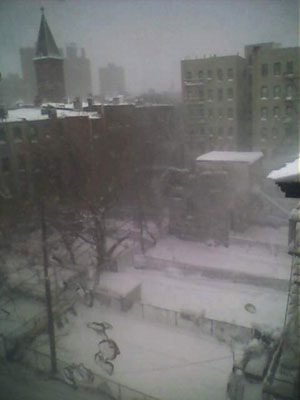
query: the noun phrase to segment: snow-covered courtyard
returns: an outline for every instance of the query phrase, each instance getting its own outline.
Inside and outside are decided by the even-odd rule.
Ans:
[[[95,303],[91,310],[83,306],[78,307],[78,316],[73,318],[66,327],[68,334],[61,334],[58,330],[58,357],[68,362],[82,363],[96,373],[105,376],[105,372],[94,360],[94,355],[98,350],[99,335],[85,325],[89,322],[96,321],[107,321],[113,325],[113,329],[108,332],[111,338],[116,341],[122,354],[114,361],[115,371],[112,378],[116,381],[145,393],[162,399],[195,400],[200,398],[204,400],[223,400],[225,396],[227,380],[232,368],[232,354],[228,346],[207,335],[188,333],[179,329],[135,319],[111,310]],[[36,349],[43,352],[49,352],[46,337],[42,337],[34,343]]]

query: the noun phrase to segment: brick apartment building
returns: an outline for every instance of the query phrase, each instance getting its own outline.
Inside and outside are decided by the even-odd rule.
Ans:
[[[298,126],[299,54],[299,48],[281,48],[279,44],[273,42],[245,46],[245,55],[247,62],[251,87],[252,132],[252,148],[255,150],[261,150],[269,158],[276,157],[283,152],[286,162],[287,154],[294,148],[297,152]]]
[[[181,61],[182,85],[182,94],[185,107],[186,125],[186,146],[190,156],[194,160],[196,156],[211,150],[249,150],[262,151],[269,159],[277,155],[281,149],[295,146],[295,142],[298,130],[298,113],[299,48],[281,48],[278,44],[272,43],[263,43],[245,46],[245,58],[237,55],[220,57],[215,56],[199,59],[185,60]]]
[[[247,148],[249,136],[249,114],[248,105],[249,101],[246,59],[237,56],[211,57],[200,59],[182,61],[182,89],[187,125],[187,143],[191,154],[196,156],[212,149],[226,150],[242,150]]]

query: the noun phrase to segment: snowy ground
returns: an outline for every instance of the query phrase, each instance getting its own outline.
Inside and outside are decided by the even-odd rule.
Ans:
[[[45,314],[46,310],[45,306],[42,302],[23,297],[19,295],[17,296],[12,296],[1,298],[0,307],[0,333],[5,335],[10,334],[10,336],[23,332],[24,324],[33,318]]]
[[[131,276],[133,280],[142,282],[142,302],[147,304],[178,311],[187,310],[199,313],[203,313],[206,318],[222,321],[248,327],[258,326],[263,327],[268,330],[272,330],[283,326],[285,312],[287,301],[287,293],[263,287],[251,285],[244,285],[226,281],[207,279],[203,279],[200,274],[194,274],[192,278],[186,278],[181,275],[179,270],[171,269],[164,272],[136,270],[131,269],[125,273],[119,273],[118,278],[121,283],[123,274],[127,279]],[[254,304],[256,311],[253,315],[246,311],[244,307],[248,303]]]
[[[67,327],[68,335],[58,334],[58,357],[69,362],[84,362],[85,366],[92,369],[96,373],[105,374],[100,366],[94,363],[94,358],[99,340],[99,336],[85,325],[89,322],[104,320],[110,322],[113,326],[110,337],[116,341],[121,351],[121,355],[116,359],[113,379],[135,389],[162,399],[183,400],[213,400],[224,400],[227,382],[232,366],[232,355],[227,345],[218,342],[213,338],[205,335],[188,333],[167,326],[152,324],[132,318],[96,304],[91,310],[81,305],[77,310],[79,314]],[[47,352],[48,348],[42,336],[35,344],[35,348],[40,351]]]
[[[219,246],[213,247],[203,243],[180,240],[172,236],[167,236],[159,241],[156,246],[146,252],[146,256],[150,262],[151,258],[164,260],[176,263],[177,262],[188,264],[197,267],[208,267],[258,276],[288,280],[290,271],[291,258],[286,252],[278,250],[276,247],[270,249],[253,245],[244,245],[232,244],[227,248]]]

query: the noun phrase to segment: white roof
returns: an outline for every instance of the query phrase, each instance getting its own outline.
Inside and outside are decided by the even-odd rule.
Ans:
[[[272,171],[267,177],[268,178],[277,181],[299,181],[300,171],[300,160],[299,158],[290,163],[285,163],[287,164],[283,167],[277,170]]]
[[[30,108],[25,108],[20,108],[12,110],[8,110],[8,116],[5,122],[16,122],[24,120],[30,121],[39,120],[44,120],[49,119],[48,115],[41,115],[41,108],[34,107]],[[98,113],[93,112],[66,110],[57,109],[57,118],[80,116],[99,117]]]
[[[242,162],[251,164],[263,157],[263,153],[261,152],[247,152],[227,151],[213,151],[202,155],[197,158],[197,161],[209,161],[230,162]]]

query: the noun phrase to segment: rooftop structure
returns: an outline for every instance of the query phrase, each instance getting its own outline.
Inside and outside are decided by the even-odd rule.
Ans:
[[[263,153],[259,152],[245,152],[225,151],[213,151],[198,157],[196,161],[210,161],[233,162],[240,162],[252,164],[256,161],[263,157]]]

